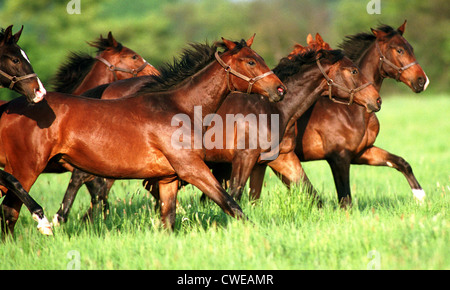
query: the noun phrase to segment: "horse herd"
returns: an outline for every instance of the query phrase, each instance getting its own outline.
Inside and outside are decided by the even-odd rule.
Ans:
[[[331,167],[340,205],[346,207],[352,205],[349,178],[350,163],[393,167],[404,174],[417,200],[424,200],[425,194],[412,172],[411,166],[402,158],[373,145],[380,128],[375,112],[381,109],[380,87],[385,78],[393,78],[404,83],[417,93],[427,89],[429,80],[416,60],[411,46],[403,37],[406,21],[396,29],[384,24],[368,33],[361,33],[346,37],[339,50],[333,50],[318,33],[315,38],[308,34],[306,46],[298,44],[272,71],[251,47],[254,37],[236,42],[224,39],[213,44],[191,44],[178,59],[157,69],[132,50],[122,45],[110,34],[88,44],[98,49],[95,57],[81,53],[72,53],[66,63],[62,65],[53,80],[53,91],[47,92],[35,73],[25,53],[17,44],[23,28],[13,35],[11,25],[0,33],[0,84],[24,95],[2,105],[0,123],[0,162],[4,169],[0,171],[0,182],[4,196],[1,208],[1,221],[3,236],[13,232],[22,204],[28,208],[41,233],[51,236],[52,228],[41,206],[27,193],[41,173],[72,172],[72,177],[60,208],[52,221],[53,226],[66,221],[78,189],[85,183],[91,195],[92,207],[108,208],[108,193],[115,179],[143,179],[145,186],[159,202],[162,221],[166,228],[173,229],[175,221],[177,194],[182,182],[193,184],[232,217],[246,218],[238,203],[248,179],[252,200],[260,197],[266,166],[271,167],[286,185],[301,184],[320,207],[321,199],[301,167],[301,161],[326,160]],[[266,116],[265,121],[253,126],[246,117],[229,131],[216,124],[230,116]],[[264,135],[277,143],[270,159],[261,157],[270,150],[258,141],[254,146],[238,147],[239,141],[247,145],[252,137]],[[188,117],[187,122],[200,125],[178,134],[183,122],[173,122],[181,114]],[[207,135],[215,146],[198,145],[196,140],[205,141]],[[174,140],[184,145],[179,148],[174,146]]]

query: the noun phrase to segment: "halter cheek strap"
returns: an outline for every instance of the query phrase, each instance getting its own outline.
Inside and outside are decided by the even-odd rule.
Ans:
[[[383,75],[382,68],[383,64],[385,63],[397,71],[397,73],[395,77],[396,81],[399,81],[402,72],[415,65],[419,63],[416,61],[412,62],[409,64],[402,67],[400,67],[396,65],[387,59],[383,54],[380,48],[378,41],[376,41],[376,47],[380,56],[379,61],[380,59],[379,68],[379,72],[382,78],[389,78],[389,76],[384,74]]]
[[[19,77],[15,76],[12,76],[1,70],[0,71],[0,75],[4,76],[5,77],[10,80],[10,84],[8,88],[11,89],[14,87],[15,83],[16,83],[23,80],[35,77],[37,77],[37,75],[38,74],[34,73]],[[3,87],[1,84],[0,87]]]
[[[328,87],[329,99],[336,103],[348,105],[349,105],[353,104],[354,94],[362,90],[372,84],[372,82],[369,82],[362,85],[354,89],[350,89],[342,85],[336,83],[330,78],[329,77],[321,65],[319,59],[316,59],[316,62],[319,69],[323,75],[327,82]],[[348,93],[349,95],[349,102],[345,102],[338,100],[332,96],[332,86],[334,86]]]
[[[113,72],[115,82],[116,81],[118,80],[117,76],[116,71],[119,71],[132,74],[134,76],[132,77],[137,77],[137,74],[143,70],[147,65],[151,65],[146,61],[144,61],[144,62],[139,68],[135,69],[133,69],[121,68],[111,64],[105,59],[101,57],[97,56],[95,58],[107,66],[110,71]]]
[[[273,74],[273,71],[269,71],[261,75],[251,78],[248,77],[234,70],[221,59],[217,51],[215,53],[215,57],[219,64],[224,68],[227,73],[227,82],[229,90],[232,91],[230,83],[230,78],[229,74],[231,73],[237,77],[242,79],[248,82],[249,84],[247,91],[247,94],[250,94],[252,89],[253,84],[260,80],[261,79],[269,75]]]

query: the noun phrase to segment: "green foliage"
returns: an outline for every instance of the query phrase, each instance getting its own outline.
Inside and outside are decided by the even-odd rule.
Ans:
[[[188,42],[219,41],[221,36],[233,39],[249,38],[253,33],[257,34],[254,47],[265,59],[269,66],[274,67],[280,58],[287,55],[292,49],[294,43],[305,43],[307,34],[319,32],[332,47],[336,47],[346,35],[367,31],[381,22],[397,27],[406,19],[409,19],[405,36],[415,48],[416,56],[431,80],[430,90],[444,91],[449,89],[447,68],[450,62],[450,41],[447,34],[450,29],[449,8],[446,0],[418,1],[391,1],[381,0],[381,15],[369,15],[366,11],[366,6],[369,1],[349,0],[336,0],[304,1],[282,0],[273,1],[263,0],[244,1],[218,0],[214,1],[198,0],[190,0],[152,1],[140,0],[129,2],[119,0],[81,1],[81,14],[68,15],[66,8],[68,1],[36,0],[32,1],[20,0],[0,1],[0,26],[5,27],[13,23],[16,29],[23,24],[25,28],[19,44],[25,49],[37,73],[46,85],[70,51],[95,51],[84,42],[95,40],[101,33],[104,37],[110,30],[120,42],[141,54],[154,65],[159,65],[164,62],[170,62]],[[17,94],[2,89],[0,98],[7,99]],[[396,86],[395,91],[405,93],[409,89]],[[392,92],[394,87],[388,84],[386,91]]]

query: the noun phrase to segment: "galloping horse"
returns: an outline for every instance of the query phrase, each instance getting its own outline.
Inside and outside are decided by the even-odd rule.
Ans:
[[[138,54],[129,48],[123,45],[114,38],[110,31],[107,38],[100,37],[97,41],[87,43],[91,46],[97,48],[97,54],[94,58],[87,54],[81,53],[71,53],[68,62],[59,68],[58,72],[54,79],[54,91],[76,95],[80,95],[93,88],[118,81],[132,78],[139,78],[149,75],[159,75],[159,71],[145,60]],[[64,164],[64,169],[58,162],[54,162],[46,168],[51,172],[65,172],[67,169],[73,172],[62,205],[53,219],[53,225],[57,225],[61,222],[67,221],[74,195],[72,192],[77,190],[85,183],[94,203],[98,191],[106,185],[104,179],[87,174],[75,168],[68,164]],[[83,182],[78,182],[81,178]]]
[[[402,158],[373,145],[379,132],[379,121],[374,113],[370,113],[359,106],[347,106],[335,103],[325,98],[320,98],[297,122],[298,132],[295,151],[300,161],[326,160],[330,165],[334,178],[340,205],[344,207],[351,205],[350,174],[350,164],[361,164],[392,167],[403,173],[411,187],[415,198],[421,201],[425,195],[424,191],[413,174],[411,166]],[[360,67],[363,74],[373,83],[378,92],[385,78],[393,78],[406,84],[416,93],[424,91],[429,83],[428,78],[416,60],[411,46],[403,36],[406,24],[406,20],[397,30],[385,25],[372,29],[372,33],[362,33],[348,37],[341,46],[345,53]],[[251,176],[256,180],[252,190],[253,198],[259,198],[261,186],[257,183],[262,183],[261,174],[265,174],[263,169]],[[289,184],[292,178],[287,176],[291,169],[282,165],[274,170],[283,176],[283,181]],[[303,169],[299,174],[304,175]]]
[[[0,87],[5,87],[25,95],[28,103],[33,104],[41,102],[46,94],[46,91],[40,80],[34,72],[30,62],[26,54],[17,44],[23,30],[23,26],[16,34],[12,35],[12,24],[4,30],[0,29]],[[16,178],[3,170],[0,170],[0,184],[13,194],[24,202],[35,202],[28,194]],[[39,221],[38,228],[46,234],[48,222],[43,213],[42,207],[38,206],[32,209],[34,213],[33,218]]]
[[[61,66],[52,81],[54,86],[54,91],[78,95],[91,88],[119,79],[119,80],[135,76],[140,76],[150,74],[160,74],[157,70],[134,51],[123,45],[114,38],[110,31],[107,38],[103,38],[101,34],[99,39],[93,42],[87,42],[91,46],[97,48],[97,52],[95,58],[86,53],[71,53],[68,58],[68,61]],[[60,173],[75,170],[69,163],[62,164],[55,162],[51,162],[44,171],[48,173]],[[98,183],[102,182],[100,178],[87,182],[88,189],[95,187]],[[6,162],[1,142],[0,145],[0,163],[3,167]],[[48,229],[45,230],[47,234],[52,233]],[[43,230],[43,221],[40,226]],[[27,207],[30,205],[25,203]],[[33,212],[31,208],[28,209]]]
[[[296,123],[299,117],[316,101],[324,96],[348,103],[354,102],[369,112],[378,111],[381,105],[381,100],[378,93],[370,82],[368,82],[351,60],[344,56],[341,51],[326,50],[321,47],[304,47],[298,45],[296,54],[282,59],[277,67],[272,70],[287,86],[288,92],[283,103],[271,104],[257,97],[244,99],[237,93],[227,98],[216,114],[223,116],[242,114],[246,116],[264,114],[274,116],[279,116],[279,127],[274,127],[277,129],[279,146],[272,160],[261,158],[261,153],[265,151],[260,148],[252,149],[215,149],[207,150],[206,160],[212,162],[219,162],[220,166],[212,163],[213,173],[219,181],[230,180],[230,196],[240,199],[244,186],[253,170],[260,170],[259,166],[264,166],[268,165],[275,168],[281,166],[292,172],[289,176],[298,176],[298,172],[302,171],[300,162],[294,153],[296,133]],[[250,122],[239,122],[234,130],[235,134],[226,137],[226,144],[238,144],[245,140],[251,140],[251,134],[257,135],[262,134],[261,124],[256,128],[250,128]],[[228,167],[222,162],[231,163],[231,176]],[[246,135],[239,135],[235,132],[246,132]],[[274,137],[273,131],[270,138]],[[249,128],[245,130],[247,123]]]
[[[162,203],[161,214],[164,225],[173,229],[176,212],[175,206],[179,178],[196,186],[218,204],[224,212],[234,217],[244,217],[242,210],[220,185],[204,162],[204,150],[195,148],[195,130],[191,130],[190,148],[174,148],[172,139],[178,128],[171,125],[181,113],[193,121],[195,106],[201,106],[203,117],[216,111],[226,97],[230,89],[261,94],[273,101],[280,101],[285,93],[285,87],[266,65],[261,57],[250,48],[254,37],[247,41],[233,42],[225,39],[214,46],[194,45],[192,50],[186,51],[181,61],[161,71],[161,77],[154,76],[155,81],[134,95],[116,100],[99,100],[72,96],[59,93],[49,93],[44,101],[32,107],[26,105],[23,97],[9,102],[0,120],[0,134],[7,158],[5,170],[15,175],[28,190],[52,158],[58,158],[82,170],[98,176],[116,179],[157,179],[167,189],[161,197]],[[12,233],[22,204],[20,200],[12,198],[2,204],[4,222]],[[222,54],[217,51],[218,44],[225,49]],[[14,131],[14,138],[4,138]],[[25,136],[33,136],[32,140],[26,140]]]

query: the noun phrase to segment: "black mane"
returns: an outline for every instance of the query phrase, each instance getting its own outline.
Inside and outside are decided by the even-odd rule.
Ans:
[[[376,37],[371,33],[359,33],[354,35],[346,36],[344,42],[339,45],[339,46],[349,58],[356,63],[357,63],[359,59],[363,54],[376,39]],[[388,37],[391,37],[399,33],[399,32],[390,26],[383,24],[376,28],[376,29],[384,32],[388,34]]]
[[[72,93],[79,85],[86,76],[91,69],[94,64],[96,59],[92,57],[88,54],[79,52],[80,53],[71,52],[69,56],[67,61],[59,67],[58,71],[51,81],[52,86],[54,91],[64,93]]]
[[[55,76],[52,78],[51,83],[54,91],[64,93],[72,93],[81,83],[92,68],[96,60],[95,58],[86,53],[80,52],[71,52],[68,57],[67,61],[60,66]],[[116,52],[120,52],[123,47],[121,43],[117,42],[117,46],[112,46],[108,39],[100,37],[97,41],[87,43],[91,46],[97,48],[97,55],[109,48],[113,48]]]
[[[333,63],[340,60],[344,57],[344,53],[340,50],[323,50],[323,49],[316,51],[317,50],[308,49],[306,52],[297,54],[291,59],[287,57],[282,58],[277,66],[272,70],[278,78],[283,82],[289,77],[294,75],[300,72],[304,67],[304,65],[311,64],[315,63],[318,55],[320,56],[320,59],[326,59]]]
[[[213,61],[215,60],[215,53],[218,48],[225,48],[224,52],[227,50],[225,45],[221,42],[217,42],[212,45],[207,44],[191,43],[188,48],[184,49],[179,59],[174,59],[172,64],[167,63],[158,68],[160,75],[151,76],[150,81],[143,86],[139,91],[139,93],[147,93],[161,91],[167,91],[187,78],[194,75]],[[236,42],[236,46],[233,50],[238,50],[247,45],[242,39],[240,43]]]

